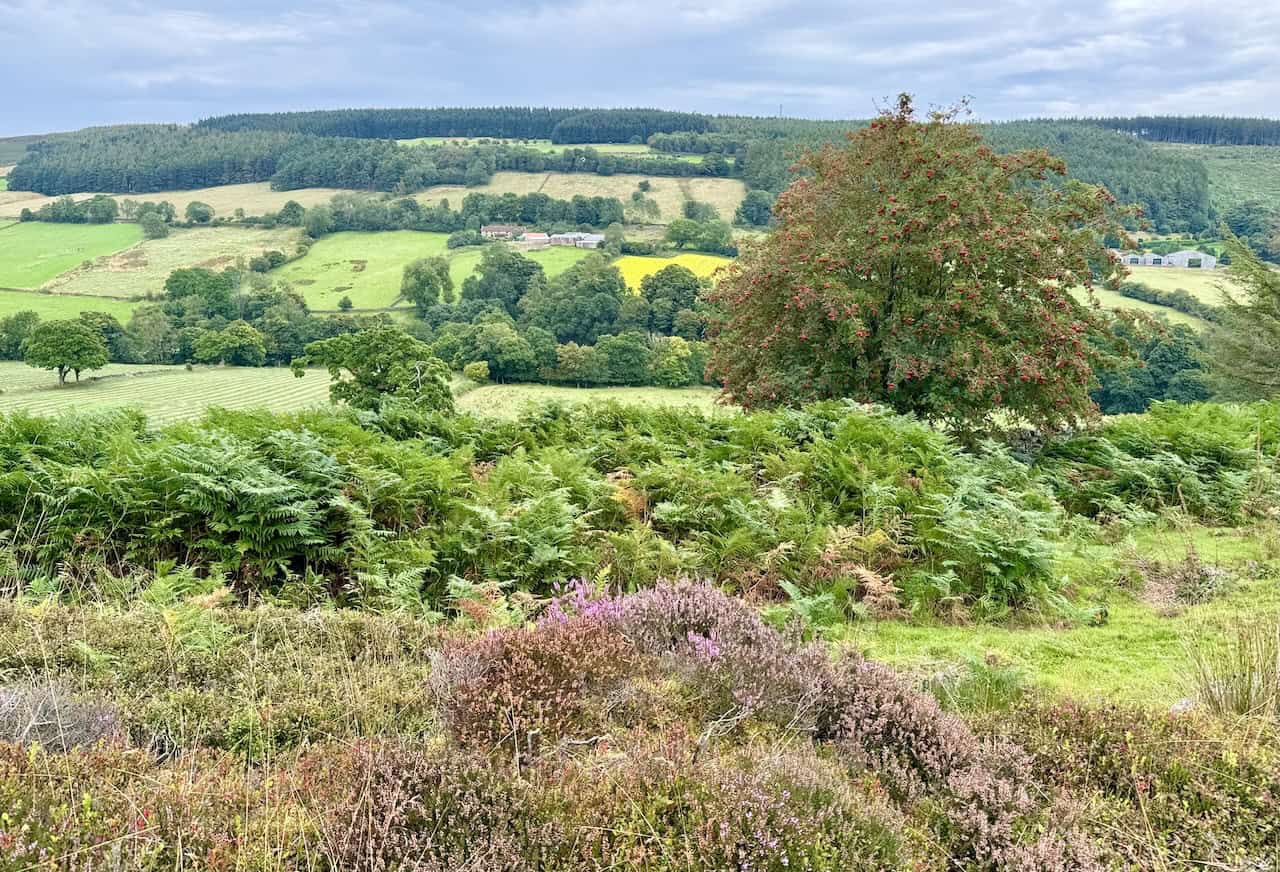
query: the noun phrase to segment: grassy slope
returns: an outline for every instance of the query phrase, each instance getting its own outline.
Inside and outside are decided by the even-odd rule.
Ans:
[[[1130,275],[1128,280],[1140,283],[1156,289],[1168,291],[1182,289],[1203,302],[1212,305],[1217,305],[1221,303],[1220,285],[1228,281],[1226,270],[1197,270],[1141,266],[1129,268]]]
[[[1108,615],[1104,625],[1060,629],[1049,626],[1019,627],[895,622],[866,622],[849,625],[843,639],[872,657],[914,672],[929,674],[964,661],[991,657],[1019,669],[1031,684],[1057,694],[1079,698],[1167,706],[1192,694],[1187,667],[1187,646],[1216,636],[1244,615],[1280,614],[1280,578],[1262,577],[1247,568],[1250,562],[1278,558],[1280,545],[1248,530],[1215,530],[1196,528],[1180,531],[1165,529],[1145,531],[1119,546],[1093,546],[1061,557],[1061,572],[1075,579],[1109,571],[1118,577],[1135,554],[1168,562],[1181,560],[1192,546],[1204,562],[1239,567],[1240,579],[1226,597],[1166,616],[1128,593],[1110,588],[1099,596],[1107,603]],[[1100,595],[1090,590],[1085,598]]]
[[[650,257],[630,255],[619,258],[615,263],[629,286],[638,290],[643,279],[670,265],[678,265],[686,267],[700,277],[709,277],[722,267],[731,262],[730,258],[698,253],[685,253],[670,257]]]
[[[99,258],[86,267],[78,267],[49,281],[43,288],[59,293],[83,294],[125,298],[160,292],[169,273],[174,269],[197,266],[220,270],[272,248],[291,254],[301,237],[301,230],[289,228],[266,229],[247,227],[210,227],[193,229],[174,229],[165,239],[145,240],[121,252]]]
[[[475,270],[481,259],[481,249],[477,247],[450,250],[446,246],[447,234],[411,231],[345,232],[326,237],[315,244],[307,255],[280,268],[273,275],[293,283],[315,310],[334,310],[342,296],[349,296],[357,310],[389,307],[399,298],[403,266],[419,257],[447,256],[456,290],[460,291],[462,283]],[[522,253],[543,265],[549,276],[557,275],[590,253],[586,250],[557,247],[539,251]]]
[[[524,384],[520,385],[491,385],[475,388],[459,395],[457,402],[459,410],[481,415],[512,419],[528,404],[552,401],[567,403],[613,400],[634,404],[656,406],[689,406],[705,411],[721,408],[715,402],[718,392],[712,388],[696,387],[678,389],[649,387],[579,388],[556,386]]]
[[[1166,318],[1169,322],[1186,324],[1197,330],[1207,329],[1207,322],[1171,308],[1125,297],[1116,292],[1096,287],[1093,292],[1104,308],[1115,310],[1124,309],[1142,312],[1152,316]],[[1078,289],[1074,292],[1078,299],[1085,300],[1085,295],[1083,289]]]
[[[1152,143],[1155,148],[1172,151],[1201,160],[1205,165],[1209,176],[1211,201],[1221,211],[1237,204],[1253,200],[1261,201],[1271,208],[1280,208],[1280,146],[1210,146],[1179,144]]]
[[[107,297],[93,297],[50,294],[33,291],[0,290],[0,318],[25,310],[34,311],[45,319],[58,319],[73,318],[85,311],[105,312],[114,316],[123,323],[140,303],[125,301]]]
[[[180,366],[112,365],[81,377],[87,380],[59,388],[53,372],[33,369],[19,362],[0,362],[0,383],[6,386],[0,397],[0,413],[22,409],[37,414],[130,407],[141,409],[151,421],[161,423],[196,417],[212,406],[239,409],[266,407],[281,412],[328,404],[328,376],[315,370],[299,380],[286,368],[197,367],[190,370]]]
[[[350,297],[356,308],[382,308],[392,305],[399,296],[403,267],[414,259],[446,254],[447,234],[410,231],[344,232],[320,239],[305,257],[281,267],[274,275],[293,283],[314,309],[335,309],[343,295]]]
[[[0,232],[0,287],[19,288],[37,288],[62,273],[88,260],[120,251],[139,241],[143,237],[138,224],[76,225],[32,222],[4,227]]]

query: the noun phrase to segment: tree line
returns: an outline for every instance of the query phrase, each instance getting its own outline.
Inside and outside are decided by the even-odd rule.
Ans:
[[[402,145],[391,140],[324,137],[283,132],[250,130],[231,132],[157,125],[134,125],[122,128],[85,130],[33,147],[9,175],[9,187],[54,196],[85,191],[142,193],[266,181],[279,191],[308,187],[336,187],[363,190],[410,192],[436,185],[482,185],[498,171],[594,173],[604,175],[623,173],[683,177],[697,176],[728,177],[734,166],[716,153],[696,163],[670,156],[615,155],[588,148],[569,148],[556,152],[499,142]]]
[[[1096,126],[1109,130],[1120,131],[1151,141],[1208,145],[1280,145],[1280,120],[1264,118],[1248,118],[1200,115],[1196,116],[1143,116],[1124,118],[1093,118],[1071,119],[1073,123]]]
[[[209,118],[198,122],[197,127],[221,131],[265,130],[333,137],[384,139],[409,139],[425,137],[523,139],[548,139],[557,144],[642,142],[653,133],[709,130],[712,122],[706,115],[655,109],[595,109],[512,107],[443,108],[351,109],[272,113],[246,113]]]

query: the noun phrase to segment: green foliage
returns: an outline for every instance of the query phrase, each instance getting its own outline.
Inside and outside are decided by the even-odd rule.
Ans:
[[[421,410],[451,412],[453,408],[448,369],[440,360],[432,355],[430,347],[396,327],[385,325],[308,344],[303,358],[295,358],[292,364],[295,374],[302,378],[306,366],[314,364],[325,367],[334,381],[329,391],[334,401],[346,403],[356,409],[376,410],[393,401],[404,401]]]
[[[480,360],[465,364],[462,370],[463,376],[470,381],[482,385],[486,383],[490,380],[490,373],[487,361]]]
[[[1238,238],[1231,236],[1225,241],[1231,260],[1230,275],[1234,283],[1244,289],[1239,295],[1227,293],[1222,319],[1210,330],[1207,340],[1210,371],[1216,381],[1226,390],[1238,396],[1267,397],[1280,393],[1280,356],[1275,352],[1280,346],[1280,276],[1266,265]]]
[[[81,320],[46,321],[31,327],[22,346],[25,361],[32,367],[57,370],[59,384],[65,384],[67,374],[73,371],[78,382],[81,371],[101,368],[109,362],[107,345],[100,332]]]
[[[402,297],[413,302],[420,313],[440,303],[450,304],[454,302],[454,285],[450,273],[448,261],[441,256],[414,260],[404,267],[400,291]]]
[[[200,201],[190,201],[186,207],[184,215],[188,222],[196,224],[207,224],[213,219],[214,211],[212,207]]]
[[[169,234],[169,229],[168,225],[159,214],[152,212],[148,212],[139,219],[144,235],[148,239],[159,239],[166,238]]]

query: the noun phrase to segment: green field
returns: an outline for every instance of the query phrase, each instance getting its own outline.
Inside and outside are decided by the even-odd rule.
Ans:
[[[131,298],[162,292],[166,277],[176,268],[201,267],[219,271],[273,248],[292,255],[303,233],[295,228],[266,229],[253,227],[209,227],[188,229],[175,228],[167,238],[142,241],[122,251],[99,258],[86,265],[79,266],[47,282],[43,289],[61,293],[96,295],[119,298]]]
[[[1196,158],[1203,162],[1208,172],[1211,201],[1218,210],[1225,210],[1240,203],[1257,200],[1272,208],[1280,208],[1280,146],[1217,146],[1162,143],[1151,143],[1156,149],[1174,151],[1184,156]]]
[[[619,258],[615,264],[621,272],[629,287],[639,289],[643,279],[670,265],[678,265],[686,267],[700,277],[710,277],[718,270],[733,260],[729,258],[697,253],[685,253],[670,257],[654,257],[630,255]]]
[[[1197,270],[1166,267],[1151,267],[1135,266],[1128,268],[1130,273],[1127,280],[1143,284],[1154,289],[1169,291],[1181,289],[1205,303],[1218,306],[1222,301],[1220,285],[1228,282],[1226,270]]]
[[[447,234],[411,231],[344,232],[331,235],[315,243],[307,255],[278,269],[273,275],[290,282],[305,298],[309,306],[320,311],[335,310],[343,295],[349,296],[356,309],[380,309],[392,306],[399,299],[403,267],[410,262],[421,257],[443,256],[448,258],[455,289],[460,292],[462,283],[481,262],[482,248],[447,249]],[[566,246],[521,253],[541,264],[548,276],[556,276],[591,252]]]
[[[307,255],[278,269],[272,274],[292,283],[313,309],[336,310],[340,299],[347,295],[357,309],[374,309],[390,307],[399,298],[403,267],[414,259],[445,255],[447,234],[403,230],[384,232],[344,232],[325,237],[314,244]]]
[[[1185,324],[1199,331],[1207,328],[1208,324],[1201,319],[1168,307],[1122,296],[1117,292],[1095,287],[1094,294],[1103,308],[1115,310],[1125,309],[1144,313],[1156,317],[1164,317],[1172,324]],[[1077,289],[1072,293],[1084,303],[1086,297],[1083,289]]]
[[[59,387],[54,372],[34,369],[19,362],[0,362],[0,384],[5,385],[0,397],[0,412],[24,410],[38,415],[132,407],[142,410],[153,423],[164,423],[201,416],[210,406],[234,409],[267,408],[279,413],[328,404],[328,375],[322,371],[312,371],[299,380],[286,368],[196,367],[190,370],[182,366],[111,365],[82,377],[82,382]]]
[[[1197,638],[1225,635],[1242,616],[1280,615],[1280,587],[1273,578],[1250,578],[1247,568],[1240,583],[1225,597],[1168,615],[1124,591],[1097,591],[1107,603],[1108,621],[1102,626],[1083,625],[1071,627],[989,625],[967,626],[929,622],[856,622],[848,626],[844,641],[878,660],[920,675],[983,658],[1007,664],[1027,677],[1030,682],[1054,694],[1083,700],[1148,704],[1166,708],[1178,700],[1195,694],[1186,669],[1186,650]],[[1126,563],[1139,553],[1145,558],[1176,563],[1193,550],[1207,565],[1257,567],[1272,557],[1265,540],[1250,529],[1159,527],[1144,530],[1119,545],[1091,545],[1081,553],[1061,555],[1059,569],[1071,577],[1085,577],[1101,567],[1114,570],[1111,577],[1122,577]]]
[[[672,388],[643,387],[581,388],[528,384],[514,385],[491,385],[475,388],[459,395],[457,401],[458,410],[478,415],[511,419],[516,417],[526,406],[546,402],[575,403],[614,400],[625,403],[653,406],[691,407],[701,411],[709,411],[720,408],[715,402],[720,392],[708,387]]]
[[[34,311],[44,319],[60,319],[73,318],[85,311],[105,312],[114,316],[123,323],[127,321],[132,312],[140,303],[104,297],[72,296],[30,291],[0,289],[0,317],[6,317],[20,311]]]
[[[0,287],[30,289],[37,288],[62,273],[87,261],[120,251],[142,239],[141,227],[135,224],[79,225],[30,222],[0,228]]]

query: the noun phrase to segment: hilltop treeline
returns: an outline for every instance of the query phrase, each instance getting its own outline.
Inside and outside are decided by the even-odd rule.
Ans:
[[[1085,125],[1048,121],[1016,121],[984,125],[983,132],[986,141],[1000,153],[1041,147],[1065,160],[1071,177],[1093,184],[1105,185],[1122,203],[1137,203],[1158,232],[1199,232],[1211,226],[1212,220],[1207,169],[1196,159],[1154,150],[1150,145],[1133,137]]]
[[[91,129],[35,144],[9,176],[9,187],[52,195],[86,191],[137,193],[268,180],[281,191],[314,186],[405,192],[440,184],[483,185],[496,171],[626,173],[665,176],[737,176],[753,189],[778,193],[792,181],[791,166],[801,151],[835,141],[866,122],[720,116],[641,109],[593,110],[497,107],[489,109],[383,109],[235,115],[208,119],[193,127],[146,125]],[[999,152],[1041,147],[1066,160],[1071,177],[1106,186],[1123,202],[1139,203],[1157,232],[1201,232],[1219,220],[1210,207],[1208,173],[1197,158],[1156,151],[1143,139],[1212,142],[1280,142],[1280,123],[1257,119],[1188,118],[1021,120],[982,126],[985,137]],[[646,141],[655,153],[651,155],[612,154],[585,146],[550,152],[508,140],[546,138],[558,143]],[[393,140],[420,136],[491,137],[507,140],[408,146]],[[704,155],[700,162],[680,156]]]
[[[1152,141],[1209,145],[1280,145],[1280,120],[1261,118],[1238,118],[1215,116],[1140,116],[1129,118],[1074,119],[1079,123],[1125,132]]]
[[[663,156],[614,155],[589,148],[568,148],[556,153],[499,142],[410,146],[388,140],[314,136],[287,132],[251,130],[231,132],[177,126],[137,125],[128,127],[86,130],[34,146],[9,175],[9,187],[53,196],[86,191],[138,193],[268,181],[279,191],[317,186],[386,191],[412,191],[439,184],[474,185],[486,183],[495,171],[622,173],[686,177],[698,175],[729,176],[732,168],[720,155],[710,155],[701,163]]]
[[[643,141],[654,133],[709,130],[712,120],[703,115],[654,109],[561,109],[526,107],[495,107],[487,108],[355,109],[276,113],[238,114],[200,120],[198,128],[225,131],[267,130],[324,136],[385,139],[407,139],[425,137],[482,137],[508,139],[546,139],[563,144]]]
[[[132,125],[107,128],[91,128],[31,145],[25,157],[10,172],[8,181],[10,189],[34,191],[49,195],[90,191],[139,193],[172,189],[187,189],[268,180],[275,172],[279,157],[294,138],[289,135],[270,131],[252,131],[232,134],[215,131],[196,136],[189,127],[174,125]]]

